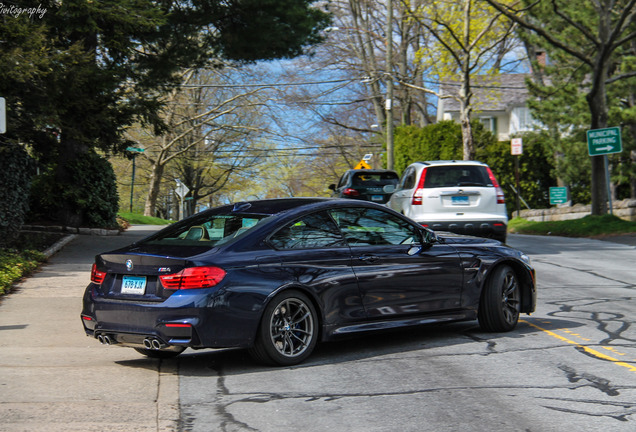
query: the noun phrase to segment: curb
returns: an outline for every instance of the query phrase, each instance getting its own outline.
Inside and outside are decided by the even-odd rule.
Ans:
[[[50,232],[58,232],[74,234],[108,236],[119,235],[120,231],[116,229],[88,228],[82,228],[63,226],[50,226],[28,225],[23,225],[21,229],[27,231]]]
[[[65,236],[43,252],[47,259],[49,258],[60,250],[71,241],[76,238],[79,234],[71,234],[66,236]]]

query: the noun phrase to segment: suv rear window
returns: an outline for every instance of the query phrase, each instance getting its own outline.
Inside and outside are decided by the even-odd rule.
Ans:
[[[366,173],[363,172],[355,174],[352,180],[352,186],[365,186],[369,187],[378,186],[393,185],[397,185],[399,181],[399,177],[394,173],[386,172],[388,173]]]
[[[476,166],[464,165],[462,166],[439,166],[427,167],[425,177],[425,188],[449,187],[456,186],[468,186],[489,187],[493,186],[485,167],[481,166]]]

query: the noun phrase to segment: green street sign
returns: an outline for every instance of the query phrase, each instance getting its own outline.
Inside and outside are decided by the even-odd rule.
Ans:
[[[568,200],[568,187],[549,187],[549,195],[550,205],[565,204]]]
[[[595,156],[622,152],[621,132],[619,127],[612,127],[610,128],[587,130],[588,152],[590,156]]]
[[[142,153],[146,150],[142,148],[132,147],[127,147],[126,150],[130,152],[141,153]]]

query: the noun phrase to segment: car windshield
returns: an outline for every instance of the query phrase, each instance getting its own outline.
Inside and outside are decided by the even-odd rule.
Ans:
[[[189,223],[175,224],[174,229],[170,229],[160,232],[140,243],[150,245],[164,245],[169,246],[173,245],[186,246],[206,246],[213,247],[227,242],[231,240],[242,236],[270,216],[261,214],[244,214],[231,213],[227,214],[213,214],[206,217],[200,217],[192,219]]]
[[[489,186],[493,186],[486,170],[483,166],[476,166],[464,165],[462,166],[439,166],[428,167],[426,171],[425,182],[424,188],[450,187],[453,186],[479,186],[484,187]]]
[[[399,181],[399,177],[394,173],[386,172],[388,173],[367,173],[363,172],[361,173],[357,173],[353,176],[352,183],[353,186],[378,186],[393,185],[397,185]]]

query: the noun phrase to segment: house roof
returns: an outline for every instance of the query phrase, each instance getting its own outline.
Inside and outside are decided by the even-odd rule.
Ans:
[[[497,76],[485,75],[472,76],[471,87],[473,94],[472,102],[474,111],[509,111],[512,107],[524,106],[528,96],[528,91],[525,83],[525,79],[531,76],[528,74],[502,74]],[[440,85],[440,92],[442,96],[445,95],[457,96],[460,89],[459,81],[451,80],[447,80]],[[453,97],[443,98],[443,112],[458,112],[460,107],[459,102]]]

